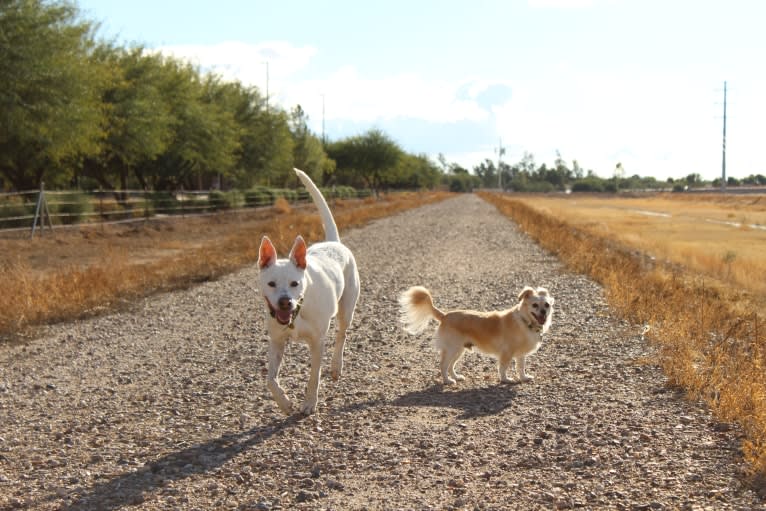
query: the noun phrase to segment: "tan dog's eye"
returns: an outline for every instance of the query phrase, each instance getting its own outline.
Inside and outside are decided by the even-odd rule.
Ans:
[[[550,306],[548,303],[545,303],[545,307],[547,310]]]
[[[276,283],[274,281],[270,281],[269,283],[268,281],[268,286],[273,288],[276,287]]]
[[[536,309],[538,308],[538,304],[536,303],[535,303],[531,306]]]
[[[292,281],[290,284],[291,287],[296,287],[298,286],[298,282],[296,281]]]

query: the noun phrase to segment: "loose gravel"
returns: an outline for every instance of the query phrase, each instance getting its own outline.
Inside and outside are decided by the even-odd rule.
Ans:
[[[337,382],[330,380],[328,348],[318,413],[308,417],[282,415],[265,387],[267,341],[255,267],[182,291],[149,297],[125,311],[83,321],[50,326],[35,340],[23,345],[0,347],[0,509],[144,510],[415,509],[764,509],[764,503],[746,483],[737,427],[716,421],[706,409],[668,386],[638,326],[616,319],[595,282],[567,271],[557,259],[532,242],[512,223],[474,195],[463,195],[342,233],[343,240],[356,254],[362,280],[362,293],[346,347],[344,378]],[[448,388],[439,384],[438,354],[432,347],[431,332],[411,337],[398,324],[397,294],[415,283],[429,287],[439,308],[499,309],[512,305],[523,285],[546,286],[557,300],[552,326],[539,352],[529,359],[533,383],[500,385],[494,360],[471,351],[460,365],[466,380]],[[308,351],[299,343],[288,346],[281,381],[296,402],[303,398],[308,372]]]

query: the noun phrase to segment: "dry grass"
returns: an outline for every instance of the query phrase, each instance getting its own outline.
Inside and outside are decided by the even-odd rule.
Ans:
[[[604,285],[608,300],[625,318],[650,327],[650,338],[659,346],[660,362],[672,385],[684,388],[693,396],[704,398],[722,421],[736,421],[742,426],[745,436],[743,451],[756,476],[766,476],[766,349],[764,342],[763,298],[758,292],[726,283],[724,279],[708,278],[695,269],[678,264],[657,264],[624,242],[634,236],[633,243],[643,238],[623,219],[619,237],[611,224],[606,230],[599,225],[608,221],[604,214],[589,220],[574,207],[567,209],[563,203],[554,208],[544,199],[517,199],[499,194],[481,193],[482,197],[518,223],[526,232],[577,272],[588,274]],[[763,273],[752,275],[750,280],[759,290]],[[705,249],[707,242],[689,246],[690,253]]]
[[[567,222],[591,234],[612,239],[649,255],[660,261],[679,264],[710,279],[745,288],[761,296],[766,296],[766,279],[753,279],[753,275],[766,274],[766,258],[763,254],[763,247],[766,240],[766,198],[761,195],[713,197],[709,195],[664,195],[638,198],[558,197],[542,197],[525,200],[528,205],[559,218],[566,218]]]
[[[270,210],[198,218],[174,219],[122,226],[99,226],[57,231],[35,239],[0,239],[0,332],[0,340],[21,337],[36,325],[80,317],[108,310],[154,292],[182,288],[193,283],[215,278],[256,261],[261,235],[269,235],[282,255],[288,251],[297,233],[311,242],[324,238],[321,223],[313,205],[292,209],[288,203],[278,203]],[[451,195],[445,192],[388,194],[378,199],[335,201],[331,204],[339,229],[346,229],[425,204],[442,200]]]

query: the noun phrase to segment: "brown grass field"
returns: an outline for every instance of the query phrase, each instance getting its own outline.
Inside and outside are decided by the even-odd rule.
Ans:
[[[300,233],[310,242],[324,238],[321,224],[313,204],[293,208],[282,199],[274,208],[183,219],[175,218],[119,225],[98,225],[48,231],[30,240],[28,232],[0,235],[0,329],[0,341],[21,339],[33,332],[35,326],[51,322],[83,317],[115,308],[152,293],[185,287],[196,282],[212,279],[256,261],[261,235],[269,235],[281,254],[286,254],[293,242],[295,233]],[[337,200],[330,204],[340,229],[363,225],[373,220],[449,197],[448,192],[402,192],[361,200]]]
[[[623,316],[648,329],[648,338],[657,345],[661,364],[672,385],[683,388],[694,398],[703,398],[722,420],[739,422],[744,433],[743,451],[756,477],[766,477],[766,354],[763,307],[766,303],[765,273],[766,267],[766,196],[690,196],[662,195],[640,198],[599,198],[587,196],[524,196],[481,193],[482,197],[518,223],[522,229],[576,271],[587,274],[602,284],[610,304]]]

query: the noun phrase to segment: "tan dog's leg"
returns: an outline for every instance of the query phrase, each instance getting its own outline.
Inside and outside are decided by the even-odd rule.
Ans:
[[[454,384],[458,381],[464,381],[464,376],[455,372],[455,365],[458,361],[463,353],[464,349],[462,346],[455,347],[453,346],[448,346],[441,349],[441,370],[444,384],[449,385]]]
[[[499,359],[498,364],[498,369],[501,383],[511,383],[512,381],[507,375],[508,368],[511,365],[512,359],[510,356],[504,356]]]
[[[269,344],[268,367],[268,375],[267,386],[271,392],[273,397],[282,411],[288,415],[292,413],[292,405],[290,400],[278,382],[278,377],[285,349],[285,342],[272,340]]]
[[[526,373],[526,356],[521,356],[516,359],[516,363],[519,376],[519,380],[522,382],[527,382],[533,380],[534,378],[533,376]]]

